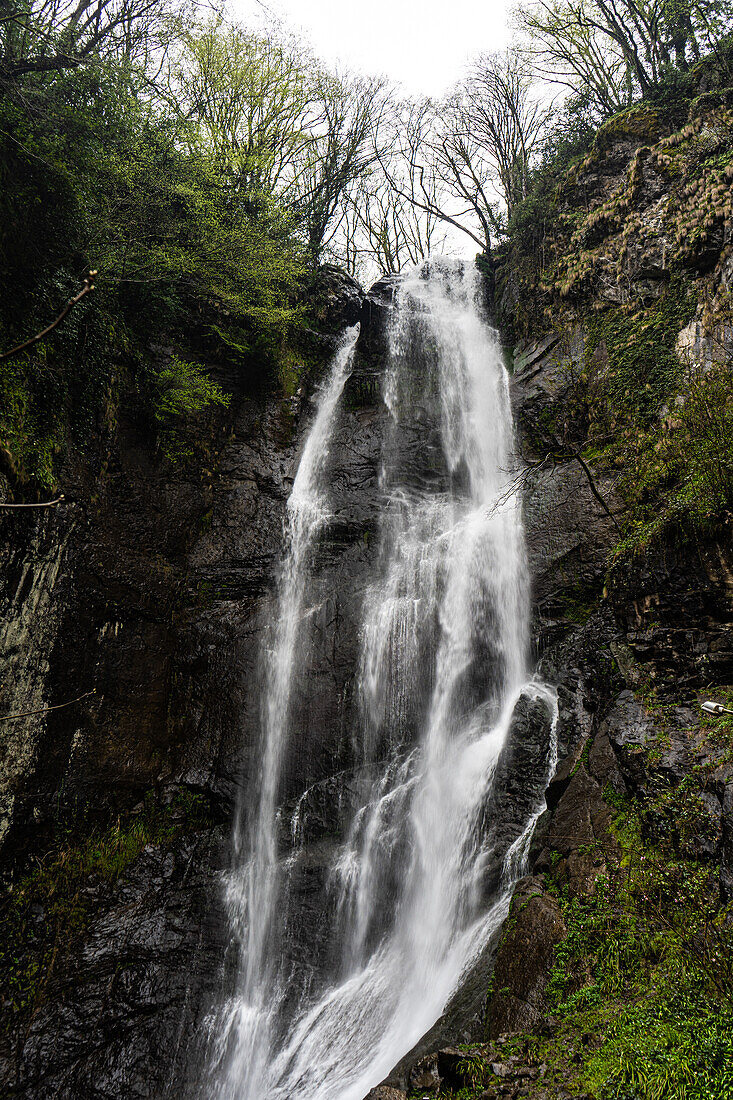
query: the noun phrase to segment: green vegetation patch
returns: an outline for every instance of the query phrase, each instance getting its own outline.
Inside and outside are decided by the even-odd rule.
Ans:
[[[632,314],[623,308],[610,308],[598,313],[591,313],[587,319],[586,362],[603,343],[607,358],[607,366],[595,401],[603,401],[603,413],[610,422],[618,423],[626,416],[633,416],[635,425],[648,420],[657,412],[680,378],[681,370],[675,348],[679,333],[694,316],[697,304],[695,296],[683,280],[679,279],[671,284],[660,298],[644,309]]]
[[[625,521],[624,537],[616,551],[617,558],[642,551],[654,540],[671,531],[684,539],[718,535],[724,530],[733,509],[733,365],[725,361],[704,371],[691,368],[681,373],[676,393],[668,403],[667,413],[648,425],[628,434],[621,454],[625,469],[620,485],[630,508]]]
[[[52,849],[37,860],[10,889],[0,903],[0,1001],[3,1030],[10,1033],[40,1005],[57,963],[71,944],[83,934],[94,914],[93,908],[98,900],[98,888],[110,887],[127,871],[148,845],[168,846],[184,834],[212,828],[214,824],[207,798],[180,788],[168,805],[161,805],[152,793],[147,795],[139,811],[129,814],[104,830],[95,830],[83,839],[69,835],[58,840]]]
[[[568,1069],[573,1067],[579,1050],[583,1052],[573,1074],[579,1086],[601,1100],[700,1100],[704,1097],[725,1100],[733,1095],[733,911],[720,905],[716,870],[710,863],[682,857],[678,850],[686,825],[694,822],[706,776],[693,773],[689,782],[661,791],[648,806],[625,809],[615,819],[614,831],[621,855],[591,897],[578,897],[557,889],[569,934],[557,948],[549,986],[550,1011],[557,1019],[557,1034],[538,1051],[546,1060],[560,1057],[564,1046]],[[655,841],[648,840],[649,821],[672,807],[675,829],[654,831]]]

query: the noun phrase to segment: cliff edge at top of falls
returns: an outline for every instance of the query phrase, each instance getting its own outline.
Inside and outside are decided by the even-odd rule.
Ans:
[[[500,943],[477,966],[441,1021],[372,1098],[390,1100],[405,1096],[526,1097],[537,1100],[665,1095],[719,1096],[731,1057],[730,903],[733,899],[733,721],[700,712],[706,698],[733,705],[733,412],[731,288],[733,284],[733,101],[730,90],[704,91],[681,111],[641,105],[606,123],[585,156],[546,183],[543,217],[518,228],[494,268],[496,315],[506,336],[513,338],[511,387],[523,472],[524,518],[533,589],[533,636],[540,676],[558,688],[560,761],[534,838],[528,876],[519,884]]]

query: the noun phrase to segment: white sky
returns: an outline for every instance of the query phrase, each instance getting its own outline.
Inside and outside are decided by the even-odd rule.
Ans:
[[[383,75],[402,84],[407,93],[440,96],[462,73],[466,61],[477,52],[500,49],[509,43],[508,16],[511,0],[262,0],[230,0],[230,12],[246,23],[266,6],[294,30],[302,31],[314,50],[325,62],[370,74]]]

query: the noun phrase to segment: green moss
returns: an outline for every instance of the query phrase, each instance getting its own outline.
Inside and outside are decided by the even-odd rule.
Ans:
[[[648,420],[658,411],[680,377],[680,366],[675,349],[678,333],[694,316],[697,303],[694,295],[683,280],[675,280],[657,301],[638,313],[630,315],[625,309],[613,308],[588,315],[586,323],[586,357],[588,361],[603,343],[607,357],[608,368],[603,395],[610,416],[633,416],[635,421]]]
[[[301,383],[305,369],[303,365],[303,357],[293,349],[288,347],[282,350],[278,358],[278,375],[283,395],[287,397],[294,397]]]
[[[672,532],[683,541],[719,534],[733,505],[733,403],[730,398],[733,387],[733,367],[726,362],[703,372],[693,369],[683,373],[676,388],[680,391],[670,406],[668,415],[628,435],[620,450],[625,468],[621,486],[628,503],[623,539],[614,553],[617,560],[643,551],[655,540]]]
[[[202,796],[181,788],[168,804],[161,805],[152,793],[147,795],[139,811],[129,814],[109,827],[80,838],[70,835],[62,838],[13,884],[8,893],[0,902],[0,1003],[2,1007],[3,1031],[10,1033],[43,1002],[45,990],[59,960],[68,946],[81,936],[94,914],[91,888],[110,887],[129,869],[147,845],[169,845],[183,834],[213,827],[213,822],[207,800]]]
[[[631,137],[641,140],[657,138],[664,129],[664,121],[660,111],[657,107],[642,105],[635,105],[614,115],[601,125],[596,134],[594,145],[594,149],[599,152],[604,152],[620,138]]]

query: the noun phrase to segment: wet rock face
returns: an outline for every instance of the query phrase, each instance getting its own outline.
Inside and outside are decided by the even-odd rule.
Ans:
[[[539,879],[529,877],[521,883],[514,895],[508,931],[497,958],[493,976],[493,986],[497,991],[491,999],[488,1010],[486,1024],[488,1036],[492,1038],[516,1030],[531,1030],[541,1021],[545,1008],[543,995],[548,983],[556,945],[564,938],[566,931],[560,907],[555,899],[544,893],[543,882]]]
[[[178,1096],[176,1069],[186,1073],[192,1041],[202,1036],[206,999],[218,993],[225,956],[223,934],[226,927],[222,905],[221,872],[226,860],[226,845],[219,831],[183,838],[169,849],[147,848],[124,879],[112,887],[92,886],[91,919],[83,940],[52,976],[44,1004],[34,1015],[20,1045],[16,1039],[0,1048],[0,1086],[4,1095],[25,1096],[41,1100],[94,1096],[157,1097]]]
[[[522,344],[515,351],[511,393],[520,454],[527,467],[523,477],[524,526],[532,585],[535,642],[540,652],[574,630],[579,619],[585,617],[602,591],[610,549],[618,539],[617,528],[594,495],[587,475],[580,463],[565,456],[574,448],[561,438],[567,427],[563,419],[569,392],[568,362],[583,359],[583,333],[577,328],[568,334],[551,333],[539,341]],[[595,474],[595,483],[612,511],[618,504],[610,480]]]
[[[584,339],[583,327],[576,325],[566,332],[555,332],[516,348],[511,390],[521,456],[528,466],[523,478],[525,527],[534,602],[534,638],[539,654],[571,634],[601,600],[612,549],[619,539],[619,530],[594,494],[590,479],[578,461],[567,457],[575,445],[564,418],[572,373],[582,368]],[[654,549],[615,570],[608,600],[617,628],[615,659],[636,666],[661,694],[677,694],[713,682],[726,683],[733,665],[733,557],[729,539],[724,537],[694,549],[669,544]],[[607,473],[589,468],[596,489],[612,513],[623,507]]]
[[[51,827],[60,807],[92,800],[98,814],[134,805],[144,791],[157,784],[179,782],[209,793],[229,813],[243,773],[249,773],[260,633],[270,613],[285,510],[310,409],[308,392],[298,400],[250,393],[248,381],[222,369],[219,380],[231,394],[231,407],[201,426],[197,446],[211,457],[184,468],[162,466],[152,447],[150,426],[140,421],[132,398],[121,406],[117,436],[100,483],[94,483],[85,465],[71,456],[63,505],[47,511],[0,512],[0,714],[41,709],[85,696],[79,703],[0,727],[0,842],[5,831],[15,844]],[[314,290],[323,331],[336,333],[359,319],[363,294],[355,281],[335,269],[326,269]],[[337,539],[358,526],[357,540],[369,522],[369,502],[347,504],[345,483]]]
[[[519,839],[526,824],[541,809],[551,761],[551,729],[553,714],[546,700],[522,697],[516,705],[507,737],[499,758],[489,797],[482,809],[479,826],[485,839],[486,867],[484,886],[487,898],[493,896],[498,888],[504,860],[511,845]]]
[[[57,705],[92,691],[81,703],[51,711],[24,727],[24,752],[5,745],[6,790],[13,801],[12,825],[17,838],[50,827],[60,808],[90,801],[98,814],[131,806],[154,784],[181,780],[225,799],[232,794],[233,757],[238,751],[235,712],[241,676],[254,663],[253,636],[261,599],[269,587],[280,540],[282,508],[291,469],[278,438],[279,410],[236,395],[232,423],[218,428],[229,433],[218,478],[162,470],[142,429],[123,417],[116,445],[98,500],[89,499],[81,482],[74,489],[74,502],[39,520],[29,553],[16,544],[17,532],[4,520],[8,554],[22,560],[6,573],[5,636],[15,698],[6,693],[7,706],[25,710]],[[270,481],[257,483],[260,468]],[[212,550],[212,528],[220,538]],[[45,541],[50,550],[35,550]],[[14,573],[28,580],[13,582]]]
[[[257,727],[253,695],[261,624],[281,543],[282,514],[297,454],[296,437],[283,438],[283,404],[239,395],[223,441],[219,476],[207,483],[161,472],[139,430],[123,427],[108,477],[96,504],[77,491],[75,504],[42,524],[39,535],[64,548],[59,570],[30,563],[32,603],[16,582],[6,622],[27,629],[27,640],[10,651],[20,700],[30,688],[32,705],[55,705],[93,688],[96,694],[78,704],[21,724],[26,741],[6,742],[5,768],[10,796],[5,861],[52,841],[59,818],[105,825],[136,804],[146,790],[176,785],[202,794],[214,816],[228,823]],[[88,1096],[180,1096],[179,1084],[200,1056],[190,1037],[199,1034],[208,1000],[222,988],[226,929],[220,872],[228,857],[228,825],[223,836],[198,837],[145,852],[110,893],[91,881],[87,900],[94,917],[60,946],[40,1008],[0,1047],[0,1092],[24,1097],[69,1099]],[[26,666],[18,665],[15,653],[26,654]]]
[[[224,371],[219,379],[232,395],[230,408],[202,427],[199,442],[211,458],[192,469],[165,469],[152,449],[149,429],[125,402],[104,477],[96,484],[81,462],[70,463],[65,506],[24,517],[0,512],[0,610],[2,614],[2,714],[54,705],[95,690],[78,703],[14,725],[0,723],[0,814],[4,814],[6,866],[53,840],[59,819],[83,810],[90,825],[129,811],[147,790],[176,787],[201,794],[215,818],[228,823],[248,777],[256,772],[259,723],[257,686],[262,633],[273,613],[284,513],[312,409],[308,387],[297,400],[253,391],[235,373]],[[227,921],[222,909],[221,873],[228,857],[227,825],[223,835],[193,836],[144,853],[110,893],[93,885],[94,920],[71,943],[65,943],[31,1030],[12,1033],[0,1052],[0,1078],[23,1097],[182,1096],[188,1075],[199,1073],[203,1052],[190,1041],[200,1030],[211,995],[225,987]],[[354,580],[368,547],[364,535],[374,521],[367,487],[376,462],[373,413],[362,408],[349,410],[334,449],[335,520],[323,547],[323,607],[314,620],[312,674],[320,686],[303,726],[311,731],[287,763],[283,797],[333,775],[344,752],[341,718],[348,668],[356,643],[352,624],[360,591]],[[359,319],[363,294],[353,281],[332,271],[319,291],[323,340]],[[317,850],[304,859],[304,897],[312,895],[319,876]],[[304,940],[318,921],[313,905],[303,905]]]
[[[74,522],[67,507],[38,513],[0,511],[0,651],[3,655],[0,676],[0,712],[4,715],[41,711],[46,703],[45,693],[51,655],[62,621],[62,609],[53,596],[59,576],[67,567],[68,545]],[[34,712],[28,719],[0,722],[0,852],[18,812],[23,813],[24,780],[34,772],[37,747],[45,725],[43,715]]]
[[[407,1095],[404,1091],[384,1085],[381,1085],[370,1091],[367,1100],[407,1100]]]

